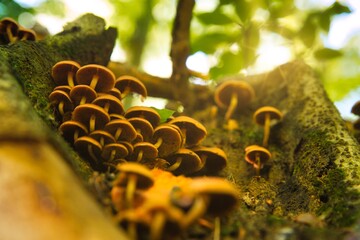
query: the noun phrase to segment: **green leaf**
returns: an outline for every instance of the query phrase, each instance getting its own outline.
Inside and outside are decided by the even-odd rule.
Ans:
[[[225,14],[220,12],[221,11],[213,11],[215,12],[204,13],[198,14],[197,17],[202,23],[209,25],[224,25],[234,23],[234,22],[230,17]]]
[[[243,23],[248,22],[251,18],[253,14],[253,10],[252,8],[251,1],[241,0],[237,0],[233,2],[235,9],[236,12],[238,16]]]
[[[305,21],[302,27],[299,32],[299,36],[300,38],[307,47],[312,47],[314,42],[316,38],[317,25],[316,22],[316,17],[314,14],[310,14]]]
[[[331,16],[325,12],[319,16],[319,25],[321,29],[327,32],[329,31],[330,27],[331,20]]]
[[[351,11],[349,7],[347,6],[342,5],[342,4],[337,1],[335,1],[333,5],[332,5],[326,10],[329,11],[332,15],[346,13],[351,13]]]
[[[328,48],[323,48],[316,51],[315,50],[314,56],[319,60],[326,60],[331,59],[342,56],[344,54],[341,51]]]
[[[175,111],[164,108],[165,109],[160,109],[153,107],[151,107],[159,113],[160,117],[160,122],[163,123],[167,121],[169,117],[170,118],[175,112]]]
[[[228,32],[213,32],[211,33],[202,34],[192,42],[192,52],[203,51],[201,52],[212,54],[210,53],[214,53],[221,44],[228,44],[232,43],[236,40],[238,36],[235,34]]]
[[[234,53],[229,51],[226,51],[220,56],[218,65],[210,69],[210,75],[215,79],[219,78],[220,76],[224,76],[233,74],[237,73],[243,68],[243,64],[241,52]]]

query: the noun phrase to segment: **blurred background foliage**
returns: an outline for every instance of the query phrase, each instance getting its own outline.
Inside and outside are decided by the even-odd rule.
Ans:
[[[191,26],[191,55],[187,62],[190,69],[209,74],[212,81],[216,82],[223,77],[239,74],[255,74],[270,70],[280,64],[296,59],[302,59],[317,71],[331,99],[335,102],[344,118],[354,118],[350,113],[351,105],[360,99],[360,27],[353,29],[354,33],[340,46],[331,46],[331,37],[345,37],[329,34],[336,19],[359,12],[360,8],[358,0],[337,1],[332,0],[197,0]],[[108,24],[118,28],[119,35],[117,44],[112,61],[125,61],[151,74],[166,77],[171,75],[171,61],[169,55],[171,43],[172,24],[175,14],[177,0],[17,0],[0,0],[0,17],[12,17],[26,27],[42,25],[52,34],[61,31],[61,26],[86,12],[91,12],[104,18]],[[343,22],[345,28],[349,27],[350,23]]]

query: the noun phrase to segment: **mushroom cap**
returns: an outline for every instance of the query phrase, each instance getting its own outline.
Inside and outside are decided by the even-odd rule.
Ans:
[[[159,154],[158,152],[159,157],[164,157],[169,155],[175,152],[182,147],[182,141],[183,139],[180,132],[177,128],[178,127],[175,128],[176,125],[167,124],[163,124],[156,127],[153,134],[152,141],[155,145],[159,138],[163,139],[161,145],[157,147],[159,152]]]
[[[56,86],[53,90],[53,91],[58,90],[65,92],[70,96],[70,92],[72,88],[73,87],[71,87],[67,85],[58,85],[60,86]]]
[[[92,103],[99,106],[103,108],[108,104],[109,106],[108,113],[120,114],[120,115],[124,113],[124,108],[122,102],[117,98],[112,95],[108,94],[103,94],[94,99]]]
[[[93,77],[97,75],[99,79],[95,87],[95,91],[98,92],[107,92],[111,90],[114,86],[115,80],[115,76],[113,72],[109,69],[108,68],[101,65],[95,64],[89,64],[83,66],[77,71],[76,75],[77,83],[79,84],[90,85],[93,79]]]
[[[118,89],[114,87],[115,88],[113,88],[107,93],[119,99],[120,100],[122,100],[121,95],[121,91]],[[104,93],[99,93],[99,96],[102,94]]]
[[[201,160],[199,156],[196,153],[189,149],[184,148],[180,148],[180,149],[171,155],[170,155],[164,158],[171,164],[171,165],[175,163],[176,163],[177,159],[181,157],[181,162],[179,167],[173,171],[174,176],[175,175],[185,175],[193,173],[199,170],[201,165]]]
[[[117,141],[117,143],[119,143],[126,147],[128,151],[128,155],[131,155],[133,152],[134,148],[132,144],[130,142],[126,141]]]
[[[360,130],[360,118],[359,118],[353,122],[353,128],[356,130]]]
[[[119,89],[121,92],[126,94],[126,96],[128,92],[136,93],[140,95],[144,98],[148,97],[147,96],[147,90],[145,86],[140,80],[135,77],[127,75],[123,75],[123,76],[118,77],[115,82],[115,88]]]
[[[50,93],[52,94],[49,95],[49,99],[51,103],[56,105],[60,103],[61,102],[63,102],[63,108],[64,112],[68,112],[73,110],[74,109],[74,105],[70,97],[66,92],[60,90],[56,90]]]
[[[75,104],[76,105],[78,105],[84,96],[86,101],[83,103],[91,103],[97,96],[97,94],[95,90],[90,87],[86,85],[77,85],[73,87],[70,92],[70,97]]]
[[[134,149],[134,150],[132,154],[129,159],[132,160],[137,160],[137,158],[140,152],[142,151],[142,157],[140,161],[146,159],[155,159],[158,155],[158,151],[156,147],[152,144],[149,142],[139,142],[133,145]]]
[[[356,114],[354,115],[360,116],[360,100],[358,101],[353,105],[351,109],[351,113]]]
[[[208,199],[208,204],[206,213],[215,216],[221,216],[227,213],[233,209],[236,205],[238,201],[239,197],[239,193],[236,187],[228,181],[222,178],[218,177],[198,177],[200,178],[195,178],[189,183],[188,187],[190,192],[192,192],[195,196],[198,195],[202,196]]]
[[[142,135],[142,141],[149,141],[153,135],[154,133],[154,129],[150,122],[147,120],[143,118],[137,117],[132,117],[134,118],[129,118],[128,120],[138,133]]]
[[[277,108],[270,106],[264,106],[258,109],[257,109],[253,115],[253,121],[259,125],[263,125],[265,124],[266,114],[269,114],[271,120],[278,120],[278,121],[282,120],[283,116],[282,112],[280,112]]]
[[[100,107],[96,105],[89,103],[85,103],[87,104],[83,104],[76,107],[73,112],[72,119],[73,120],[83,123],[85,126],[89,127],[90,121],[91,116],[95,116],[95,129],[102,129],[110,120],[108,113],[107,113]]]
[[[128,178],[127,178],[129,174],[135,174],[137,177],[137,184],[136,188],[139,189],[146,189],[151,187],[154,183],[154,178],[150,170],[146,167],[138,163],[127,162],[127,163],[118,164],[117,167],[119,173],[116,178],[114,182],[114,186],[120,186],[125,187],[127,186]]]
[[[256,154],[257,156],[257,153],[260,158],[260,162],[263,163],[267,161],[271,158],[271,153],[266,148],[256,145],[252,145],[245,148],[245,160],[251,164],[256,168],[258,168],[262,166],[258,166],[256,160]]]
[[[143,118],[149,121],[153,127],[155,127],[160,123],[160,119],[161,119],[159,114],[157,111],[150,107],[142,106],[131,106],[125,113],[125,117],[129,119],[129,118],[138,117]]]
[[[33,30],[20,27],[18,31],[18,35],[17,33],[18,39],[23,40],[35,41],[36,39],[36,34],[34,30],[33,32]]]
[[[124,119],[114,119],[116,120],[112,120],[109,122],[104,126],[104,130],[115,136],[115,134],[118,129],[122,129],[120,136],[119,135],[118,139],[115,139],[116,141],[121,140],[129,141],[129,142],[133,141],[136,137],[137,132],[136,131],[135,129],[128,120]]]
[[[127,147],[120,143],[111,143],[107,144],[103,147],[101,157],[106,160],[107,160],[110,158],[112,151],[115,151],[114,159],[121,159],[127,156],[129,152],[128,151]]]
[[[111,121],[114,120],[122,119],[122,120],[126,119],[124,116],[124,115],[112,113],[108,114],[110,115],[110,119]]]
[[[68,72],[71,72],[74,76],[74,82],[75,80],[76,73],[80,67],[80,64],[74,61],[70,60],[65,60],[63,61],[57,62],[52,68],[52,70],[51,75],[54,81],[58,86],[63,85],[68,85]]]
[[[106,131],[98,129],[99,130],[95,130],[89,134],[89,136],[96,140],[103,146],[108,144],[116,142],[113,136],[114,135],[112,135]]]
[[[13,36],[17,36],[19,28],[19,26],[17,22],[14,19],[8,17],[2,18],[2,20],[0,22],[0,35],[5,35],[6,39],[5,38],[6,44],[10,42],[10,40],[8,36],[7,35],[7,29],[10,25],[11,32]]]
[[[222,149],[215,147],[196,146],[198,147],[196,147],[192,149],[200,158],[203,161],[204,158],[206,158],[205,163],[203,167],[200,171],[202,172],[211,173],[212,174],[217,173],[226,167],[227,163],[227,157],[225,153]]]
[[[59,130],[61,133],[61,134],[65,140],[72,144],[74,143],[74,137],[76,131],[78,133],[78,137],[80,137],[88,134],[87,128],[82,124],[79,122],[78,122],[70,120],[65,122],[64,122],[60,125]]]
[[[214,98],[215,102],[220,108],[227,109],[230,104],[231,98],[234,93],[235,93],[238,99],[238,104],[237,108],[240,109],[246,106],[255,98],[255,94],[254,90],[251,85],[244,81],[234,80],[229,80],[224,82],[217,86],[217,87],[214,94]]]
[[[205,138],[207,134],[207,131],[203,124],[202,124],[198,121],[190,117],[186,116],[178,116],[180,117],[176,117],[170,121],[168,123],[173,124],[179,127],[185,136],[186,141],[185,144],[189,147],[197,145],[201,143]]]

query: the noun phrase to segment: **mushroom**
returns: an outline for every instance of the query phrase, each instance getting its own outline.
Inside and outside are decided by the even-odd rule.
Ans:
[[[114,119],[116,120],[112,120],[109,122],[104,126],[104,130],[108,132],[114,136],[115,140],[115,141],[124,140],[129,142],[133,141],[136,137],[136,131],[135,129],[128,120],[124,119]]]
[[[73,112],[72,119],[73,120],[83,123],[88,129],[90,133],[95,130],[98,129],[102,129],[105,125],[107,123],[111,120],[108,114],[100,107],[96,105],[90,103],[86,103],[76,107]]]
[[[64,122],[60,125],[59,129],[63,138],[71,144],[75,144],[73,143],[80,137],[88,134],[88,130],[87,129],[82,123],[75,121],[70,120]]]
[[[127,119],[136,130],[138,135],[142,135],[141,136],[142,141],[150,141],[154,133],[154,129],[150,122],[147,120],[143,118],[137,117],[135,117]]]
[[[8,17],[4,17],[0,22],[0,33],[5,36],[4,38],[5,44],[12,43],[16,41],[17,41],[17,37],[19,26],[17,22],[13,19]]]
[[[253,165],[253,166],[256,170],[257,176],[260,176],[260,170],[263,166],[263,164],[271,158],[271,154],[266,148],[256,145],[252,145],[245,148],[245,160],[249,163]]]
[[[102,147],[105,145],[112,143],[116,142],[115,141],[114,137],[108,132],[101,129],[97,129],[99,130],[95,130],[90,133],[89,136],[98,141]]]
[[[120,115],[124,113],[124,109],[121,101],[117,98],[109,94],[103,94],[99,96],[92,102],[92,103],[101,107],[107,112],[110,114],[120,114]]]
[[[76,76],[76,77],[78,84],[82,84],[87,85],[94,89],[97,92],[107,92],[111,90],[114,86],[115,80],[115,76],[113,72],[107,68],[101,65],[95,64],[89,64],[84,66],[83,66],[77,71]]]
[[[101,157],[102,147],[98,141],[89,136],[84,136],[77,138],[77,139],[74,144],[76,150],[86,159],[90,161],[90,165],[96,170],[101,170],[102,166],[99,160],[100,160]]]
[[[251,85],[244,81],[233,80],[229,80],[222,83],[216,88],[214,95],[214,99],[216,103],[220,108],[227,109],[225,116],[225,120],[228,121],[234,113],[236,109],[242,109],[247,106],[248,106],[250,102],[254,99],[255,95],[254,91]]]
[[[151,187],[154,183],[154,179],[150,170],[140,164],[136,163],[129,163],[118,164],[117,168],[119,172],[114,182],[114,186],[118,186],[125,187],[126,191],[125,200],[126,208],[133,208],[133,199],[136,189],[147,189]]]
[[[170,155],[164,158],[169,162],[170,166],[165,170],[172,172],[175,175],[181,175],[179,174],[185,175],[193,173],[199,170],[201,166],[201,160],[198,155],[193,152],[192,150],[184,148],[179,148],[175,153]]]
[[[271,120],[280,121],[282,120],[283,116],[283,115],[279,110],[274,107],[270,106],[264,106],[255,111],[253,115],[253,119],[255,123],[264,127],[263,146],[267,147],[270,134],[270,128]]]
[[[192,150],[200,157],[201,161],[201,167],[198,173],[196,174],[215,174],[222,170],[222,169],[226,167],[227,163],[227,157],[225,153],[222,149],[215,147],[196,146],[198,147],[192,148]]]
[[[76,106],[81,105],[85,103],[91,103],[97,96],[97,94],[95,90],[86,85],[75,85],[70,91],[70,97]]]
[[[158,155],[158,151],[156,147],[152,144],[148,142],[139,142],[133,145],[134,149],[132,155],[128,158],[133,161],[139,162],[143,160],[150,159],[155,159]]]
[[[18,32],[17,36],[18,40],[22,41],[24,40],[35,41],[36,39],[36,34],[33,30],[29,29],[27,29],[20,27],[18,31]]]
[[[128,120],[129,118],[138,117],[143,118],[149,121],[153,127],[154,129],[160,122],[160,116],[158,112],[152,108],[151,107],[141,106],[133,106],[126,110],[124,117],[125,116]]]
[[[57,105],[57,108],[61,116],[64,116],[66,112],[70,112],[74,109],[74,105],[70,97],[66,92],[59,90],[55,90],[49,95],[49,99],[52,105]]]
[[[132,76],[127,75],[123,75],[116,79],[115,84],[115,88],[119,89],[121,92],[121,99],[125,98],[129,93],[136,93],[140,95],[141,95],[141,100],[143,101],[147,96],[147,90],[144,84],[138,79]]]
[[[74,87],[76,81],[75,80],[76,73],[80,67],[80,64],[74,61],[70,60],[66,60],[58,62],[52,67],[52,70],[51,75],[57,86],[63,85],[67,85],[71,87],[71,88]]]
[[[191,207],[187,212],[184,217],[182,221],[183,226],[187,227],[198,219],[205,214],[207,214],[217,218],[226,214],[232,210],[236,205],[238,201],[238,191],[235,186],[226,180],[222,178],[216,177],[201,177],[199,178],[194,178],[193,181],[188,184],[187,191],[190,196],[194,196],[194,201]]]
[[[354,115],[360,116],[360,101],[358,101],[352,106],[351,111],[351,113],[356,114]]]
[[[109,143],[104,146],[102,150],[101,157],[105,160],[110,163],[115,160],[117,159],[121,159],[125,158],[128,154],[129,153],[127,147],[120,143]]]
[[[119,99],[120,100],[122,100],[121,95],[121,91],[118,89],[114,87],[115,88],[113,88],[107,93]],[[99,93],[99,97],[100,96],[104,93]]]
[[[182,147],[183,139],[183,138],[181,134],[181,130],[175,125],[167,124],[163,124],[156,127],[153,134],[152,141],[154,144],[154,146],[158,149],[158,153],[159,157],[165,157],[175,152]]]
[[[168,122],[179,127],[183,135],[185,144],[188,148],[189,147],[195,146],[201,143],[205,138],[207,134],[207,131],[205,127],[198,121],[190,117],[186,116],[178,116]]]

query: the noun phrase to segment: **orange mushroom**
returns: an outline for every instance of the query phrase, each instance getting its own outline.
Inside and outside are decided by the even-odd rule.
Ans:
[[[245,148],[245,159],[248,163],[252,164],[256,171],[257,176],[260,176],[260,170],[263,166],[263,164],[271,158],[271,154],[266,148],[256,145],[252,145]]]

